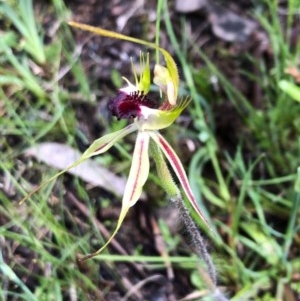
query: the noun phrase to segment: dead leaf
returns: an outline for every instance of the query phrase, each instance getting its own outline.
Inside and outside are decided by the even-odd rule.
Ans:
[[[218,5],[210,3],[209,12],[209,20],[212,26],[213,33],[218,37],[226,41],[233,42],[245,42],[253,32],[257,25],[255,22],[247,18],[240,16],[233,12]]]
[[[180,0],[176,0],[175,3],[175,10],[180,13],[189,13],[194,12],[202,8],[207,6],[207,0],[183,0],[185,1]]]
[[[69,170],[68,173],[76,176],[88,183],[105,189],[119,196],[123,195],[126,182],[124,178],[116,176],[116,175],[93,160],[89,159],[79,165]],[[25,155],[34,157],[38,160],[56,169],[63,170],[80,158],[81,153],[67,145],[53,142],[45,142],[30,148],[25,151]]]

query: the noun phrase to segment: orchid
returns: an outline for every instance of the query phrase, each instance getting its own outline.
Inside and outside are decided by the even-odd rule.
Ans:
[[[191,101],[189,97],[178,100],[178,92],[179,78],[175,62],[167,51],[154,44],[106,30],[74,22],[68,22],[72,26],[108,37],[126,40],[151,47],[161,52],[166,62],[166,67],[156,64],[154,70],[153,82],[159,87],[163,102],[159,106],[148,96],[151,83],[151,76],[149,58],[149,54],[140,53],[140,75],[138,76],[133,64],[132,69],[135,81],[134,85],[125,77],[126,86],[119,89],[117,95],[108,104],[108,109],[118,120],[127,119],[132,122],[121,130],[108,134],[94,141],[78,160],[67,168],[61,171],[48,180],[47,183],[60,175],[91,157],[106,152],[124,137],[136,131],[136,140],[133,153],[131,166],[122,201],[120,216],[115,230],[103,247],[97,251],[82,258],[84,260],[99,254],[110,242],[119,230],[128,211],[141,197],[142,189],[149,175],[149,154],[154,159],[162,185],[171,199],[181,198],[179,189],[173,180],[164,158],[166,158],[176,175],[188,200],[206,225],[207,221],[198,206],[192,191],[181,161],[165,138],[160,134],[159,130],[169,127],[180,115]],[[33,194],[34,191],[25,197],[27,198]]]

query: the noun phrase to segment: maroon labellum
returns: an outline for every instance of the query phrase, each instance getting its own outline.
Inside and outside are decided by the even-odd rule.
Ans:
[[[154,102],[152,101],[145,95],[141,92],[137,91],[129,94],[123,92],[119,92],[115,98],[112,98],[108,104],[108,108],[111,112],[113,116],[115,116],[119,119],[131,119],[140,116],[141,111],[140,106],[146,106],[150,108],[154,108],[155,106]]]

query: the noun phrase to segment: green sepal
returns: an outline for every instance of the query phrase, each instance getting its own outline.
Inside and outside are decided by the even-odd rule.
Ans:
[[[286,93],[292,98],[297,101],[300,102],[300,87],[293,83],[286,80],[281,80],[278,85],[280,89]]]

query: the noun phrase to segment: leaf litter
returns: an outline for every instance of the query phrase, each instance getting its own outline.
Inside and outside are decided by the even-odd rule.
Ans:
[[[123,177],[116,176],[115,174],[92,159],[88,159],[79,165],[67,171],[68,173],[80,178],[89,184],[100,187],[118,196],[122,196],[125,187],[126,179]],[[34,157],[38,160],[54,168],[61,170],[65,169],[80,158],[82,154],[77,150],[65,144],[50,142],[44,142],[36,145],[26,150],[25,155]]]

